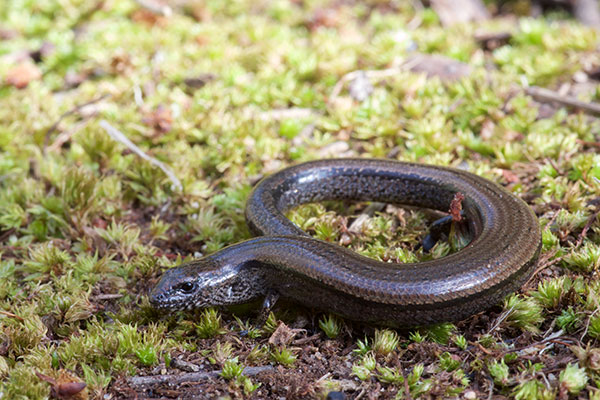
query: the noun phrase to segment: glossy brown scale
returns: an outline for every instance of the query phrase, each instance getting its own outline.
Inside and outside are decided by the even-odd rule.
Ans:
[[[332,159],[305,163],[285,169],[262,180],[254,189],[247,202],[246,215],[248,226],[259,237],[230,246],[196,261],[167,271],[152,293],[151,301],[156,307],[173,309],[242,303],[264,296],[274,300],[279,295],[309,307],[333,312],[350,319],[387,325],[408,326],[458,320],[496,304],[508,293],[520,287],[532,273],[540,251],[541,235],[536,217],[525,203],[494,183],[465,171],[441,167],[382,160],[352,159]],[[288,220],[283,213],[292,207],[309,202],[332,200],[374,201],[410,205],[447,211],[456,192],[464,194],[463,208],[474,240],[463,249],[442,259],[412,264],[394,264],[381,262],[361,256],[347,249],[312,238]]]

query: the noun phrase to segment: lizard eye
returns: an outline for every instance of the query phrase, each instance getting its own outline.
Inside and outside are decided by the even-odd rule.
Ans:
[[[195,285],[191,282],[182,282],[178,287],[178,289],[185,293],[190,293],[194,291]]]

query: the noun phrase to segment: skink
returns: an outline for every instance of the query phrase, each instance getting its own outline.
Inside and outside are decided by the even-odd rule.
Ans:
[[[372,159],[332,159],[309,162],[287,168],[263,179],[253,190],[247,202],[246,219],[250,229],[257,237],[225,248],[195,261],[167,270],[150,295],[150,304],[159,309],[187,309],[243,303],[266,297],[264,307],[270,307],[281,296],[306,306],[334,313],[352,320],[391,326],[413,326],[460,320],[495,305],[507,294],[519,288],[530,276],[537,262],[541,246],[541,233],[536,216],[524,202],[496,184],[466,171],[437,166]],[[334,244],[311,238],[283,215],[285,211],[300,204],[330,200],[374,201],[415,206],[446,211],[456,192],[465,195],[462,205],[473,239],[464,249],[443,258],[419,263],[399,264],[376,261]]]

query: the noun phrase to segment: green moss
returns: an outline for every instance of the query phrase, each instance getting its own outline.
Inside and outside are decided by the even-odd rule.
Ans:
[[[334,315],[329,315],[320,319],[319,323],[319,327],[323,330],[327,337],[334,339],[340,334],[341,328],[341,323]]]
[[[0,41],[0,77],[3,81],[23,56],[46,45],[35,64],[44,75],[21,90],[5,83],[0,90],[0,315],[0,348],[0,391],[6,398],[46,398],[51,385],[36,378],[35,371],[51,376],[62,368],[75,371],[98,398],[116,378],[155,368],[174,351],[202,351],[221,367],[231,363],[230,390],[236,396],[256,394],[260,384],[235,372],[249,361],[297,366],[308,356],[291,347],[275,348],[251,342],[275,331],[278,322],[272,313],[262,332],[239,323],[250,335],[234,340],[230,312],[177,313],[163,320],[149,306],[146,292],[161,271],[200,254],[208,254],[251,236],[244,219],[244,204],[256,180],[286,165],[329,156],[389,157],[402,160],[464,167],[503,184],[535,206],[543,229],[543,258],[553,264],[538,275],[529,294],[507,297],[503,313],[492,314],[494,323],[445,324],[408,333],[381,330],[358,342],[352,360],[354,374],[367,385],[380,384],[387,396],[404,396],[404,375],[412,396],[456,396],[471,384],[466,377],[481,377],[468,369],[478,346],[502,352],[514,335],[560,329],[579,340],[592,341],[600,337],[597,310],[600,300],[597,272],[599,267],[600,219],[593,219],[600,190],[600,159],[589,142],[597,142],[598,122],[582,113],[559,108],[552,114],[520,89],[525,83],[557,89],[565,82],[577,86],[572,74],[595,64],[598,33],[556,14],[544,19],[496,20],[443,28],[433,9],[415,9],[411,3],[370,1],[360,3],[213,1],[173,6],[173,15],[153,24],[135,17],[140,6],[134,1],[103,2],[102,8],[81,0],[15,1],[0,3],[2,33],[13,37]],[[442,240],[426,255],[419,246],[429,224],[427,213],[391,207],[371,213],[367,205],[338,202],[304,205],[288,212],[290,219],[309,234],[383,261],[416,262],[446,256],[452,249]],[[517,351],[505,363],[480,362],[479,372],[487,369],[497,386],[494,393],[522,398],[545,398],[584,390],[581,382],[598,382],[596,373],[570,363],[549,388],[539,382]],[[401,69],[382,78],[369,78],[374,90],[364,102],[353,100],[347,82],[335,99],[332,88],[350,71],[393,69],[416,51],[442,54],[470,65],[472,74],[454,82]],[[184,187],[179,192],[164,172],[111,138],[97,122],[105,118],[147,154],[170,167]],[[479,30],[511,31],[510,41],[491,52],[482,50],[473,35]],[[335,344],[343,342],[339,322],[325,317],[319,323]],[[308,117],[273,117],[273,110],[309,109]],[[577,94],[582,101],[598,101],[597,89]],[[425,355],[415,367],[404,364],[416,354]],[[359,215],[367,221],[356,229],[348,230]],[[159,109],[168,113],[161,125],[155,121]],[[348,324],[348,332],[363,337],[359,327]],[[108,96],[80,109],[76,107],[104,94]],[[515,173],[520,182],[512,182],[506,169]]]
[[[498,360],[494,360],[487,364],[488,370],[496,385],[502,386],[506,386],[509,382],[509,367],[505,364],[504,360],[496,361]]]
[[[200,317],[200,321],[195,325],[195,330],[199,338],[211,338],[222,334],[226,332],[221,326],[221,317],[215,309],[209,308],[203,311]]]
[[[292,367],[296,361],[297,357],[290,349],[285,347],[280,347],[282,348],[277,348],[272,350],[270,354],[273,360],[278,363],[284,366],[288,367]]]
[[[509,296],[505,299],[504,306],[506,315],[505,320],[507,325],[538,333],[539,329],[538,326],[543,320],[542,310],[538,302],[537,302],[532,298],[522,298],[514,294]]]
[[[531,294],[540,304],[546,308],[555,309],[563,298],[572,288],[572,282],[568,277],[564,276],[559,278],[546,281],[539,283],[537,291]]]

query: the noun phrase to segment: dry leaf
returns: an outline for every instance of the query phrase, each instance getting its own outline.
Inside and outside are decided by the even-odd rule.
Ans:
[[[487,119],[483,122],[482,127],[480,133],[480,137],[484,140],[490,140],[493,136],[495,125],[490,119]]]
[[[86,400],[89,398],[86,383],[81,381],[79,377],[65,370],[60,370],[59,373],[58,378],[55,379],[52,377],[36,372],[37,377],[41,380],[48,382],[51,386],[51,396],[55,398],[67,400]]]
[[[512,130],[507,130],[504,134],[504,140],[505,140],[509,142],[517,140],[523,140],[524,138],[524,136],[520,133],[516,131]]]
[[[334,8],[317,8],[314,12],[307,25],[310,30],[315,30],[322,26],[328,28],[332,28],[336,27],[339,23],[339,11]]]
[[[110,65],[113,73],[116,74],[123,74],[129,71],[133,67],[130,57],[127,53],[121,52],[116,54],[112,57]]]
[[[146,9],[142,8],[134,11],[131,15],[132,21],[145,24],[149,26],[153,26],[156,25],[161,27],[165,26],[167,22],[167,18],[162,15],[158,14]]]
[[[25,61],[10,69],[5,76],[5,80],[7,84],[14,86],[19,89],[27,87],[30,82],[35,80],[39,80],[42,76],[40,69],[36,65],[29,61]]]
[[[269,339],[269,344],[277,346],[284,346],[288,344],[293,340],[295,336],[299,331],[298,329],[292,329],[290,328],[282,322],[281,322],[273,333]]]
[[[457,192],[451,202],[449,212],[451,214],[453,222],[460,222],[462,219],[461,213],[462,209],[462,202],[463,202],[465,198],[464,194]]]
[[[503,169],[502,172],[503,177],[506,182],[509,183],[516,183],[520,182],[520,180],[518,176],[513,172],[512,171]]]
[[[437,76],[443,81],[453,81],[470,75],[471,71],[471,67],[467,64],[442,55],[418,54],[407,59],[404,65],[410,66],[410,71],[424,73],[429,77]]]
[[[157,131],[161,133],[165,133],[171,130],[173,120],[171,110],[167,107],[161,104],[160,103],[154,111],[150,112],[147,116],[143,118],[143,122],[148,125],[153,127]]]

